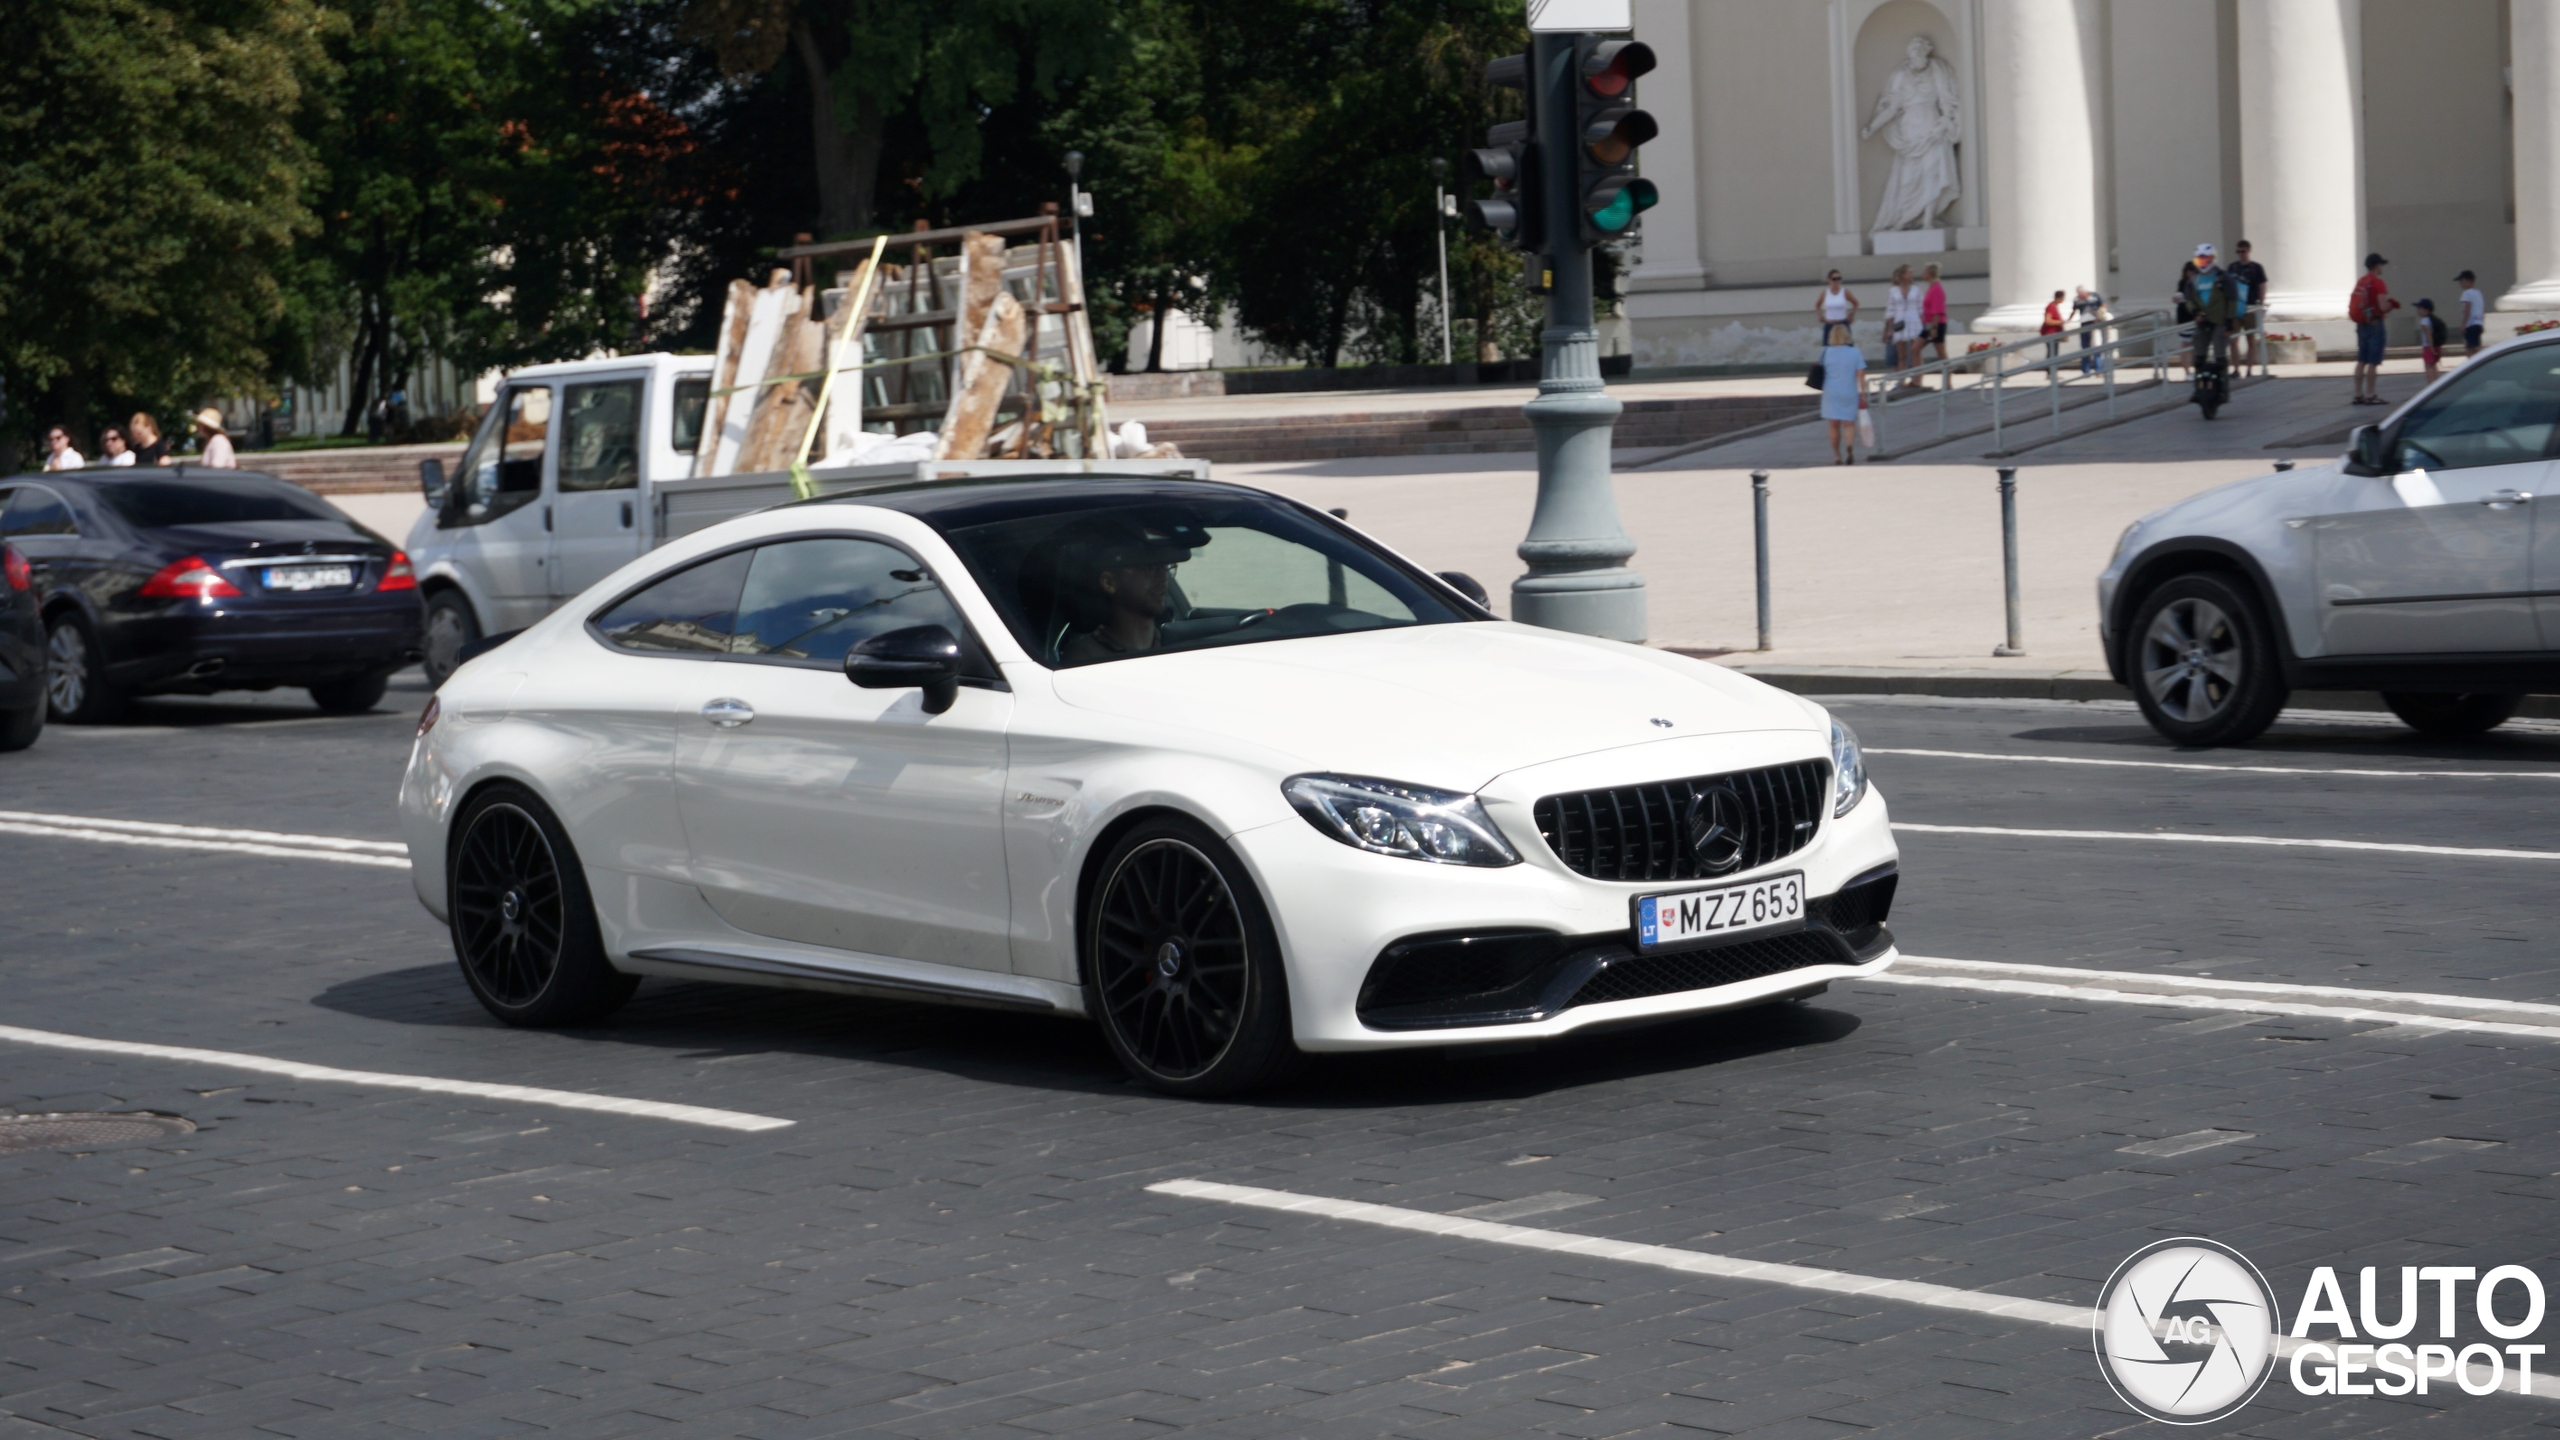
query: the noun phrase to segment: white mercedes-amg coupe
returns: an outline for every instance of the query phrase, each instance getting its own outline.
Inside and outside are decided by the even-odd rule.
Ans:
[[[1495,620],[1464,576],[1432,576],[1330,516],[1262,491],[1199,480],[1075,478],[896,485],[758,512],[668,544],[458,670],[424,713],[399,800],[420,899],[450,926],[464,978],[489,1011],[516,1025],[597,1021],[651,974],[1091,1016],[1134,1076],[1173,1094],[1221,1094],[1270,1078],[1306,1052],[1507,1042],[1801,996],[1889,966],[1897,851],[1853,735],[1818,706],[1700,660]]]

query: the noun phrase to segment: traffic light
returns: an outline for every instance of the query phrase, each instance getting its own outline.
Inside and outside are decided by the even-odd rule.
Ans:
[[[1577,37],[1574,50],[1576,171],[1574,179],[1580,244],[1588,248],[1628,234],[1638,214],[1658,202],[1658,187],[1634,173],[1635,150],[1659,133],[1654,117],[1635,106],[1635,80],[1657,65],[1652,49],[1640,41],[1609,39],[1587,34]]]
[[[1488,148],[1471,150],[1463,157],[1461,171],[1467,178],[1489,182],[1495,188],[1492,196],[1468,201],[1464,210],[1470,223],[1498,232],[1512,249],[1534,255],[1542,248],[1545,226],[1536,128],[1536,93],[1529,81],[1529,55],[1517,54],[1489,62],[1486,72],[1488,83],[1522,90],[1529,118],[1495,125],[1487,132]]]

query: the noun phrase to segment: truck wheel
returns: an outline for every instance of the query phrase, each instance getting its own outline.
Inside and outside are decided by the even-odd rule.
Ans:
[[[2385,692],[2381,699],[2399,719],[2421,734],[2438,738],[2464,737],[2485,733],[2505,723],[2520,710],[2524,696],[2504,694],[2432,694]]]
[[[2194,573],[2174,577],[2153,588],[2137,606],[2131,628],[2128,670],[2138,708],[2156,731],[2177,744],[2203,747],[2246,743],[2261,734],[2280,715],[2289,694],[2282,677],[2275,640],[2254,597],[2243,583],[2217,573]]]
[[[426,606],[423,668],[432,688],[441,686],[458,667],[461,648],[482,637],[482,631],[468,599],[458,591],[448,589],[437,592]]]

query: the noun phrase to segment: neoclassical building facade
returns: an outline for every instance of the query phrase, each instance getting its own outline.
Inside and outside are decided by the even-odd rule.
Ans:
[[[2273,321],[2287,328],[2342,332],[2347,297],[2369,249],[2387,255],[2392,290],[2405,301],[2428,295],[2454,321],[2455,273],[2469,268],[2498,310],[2492,333],[2560,304],[2560,0],[1634,0],[1636,32],[1659,57],[1639,93],[1663,129],[1641,160],[1665,198],[1645,219],[1625,306],[1639,366],[1740,363],[1793,353],[1826,269],[1840,267],[1873,315],[1895,264],[1940,264],[1959,329],[2033,331],[2051,292],[2087,284],[2115,298],[2118,311],[2167,305],[2180,265],[2199,242],[2250,241],[2269,274]]]

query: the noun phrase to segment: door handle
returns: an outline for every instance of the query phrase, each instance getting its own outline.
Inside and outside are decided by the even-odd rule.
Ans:
[[[2496,492],[2482,499],[2479,503],[2485,506],[2502,509],[2512,506],[2530,503],[2534,497],[2532,493],[2509,489]]]
[[[741,699],[722,697],[705,702],[700,712],[705,719],[719,728],[732,729],[752,721],[756,717],[753,708]]]
[[[631,502],[623,501],[620,505],[620,521],[623,528],[631,528],[633,521],[633,508]]]

